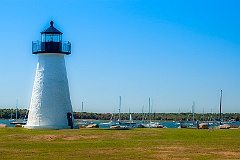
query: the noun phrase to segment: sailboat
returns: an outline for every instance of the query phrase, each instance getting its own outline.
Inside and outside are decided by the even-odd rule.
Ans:
[[[8,120],[11,122],[15,121],[15,119],[13,119],[13,112],[12,114],[13,110],[12,109],[10,110],[11,114],[11,118]]]
[[[116,121],[115,116],[113,113],[112,115],[109,122],[105,123],[101,123],[101,125],[106,126],[110,126],[108,127],[120,124]]]
[[[195,102],[193,102],[192,109],[192,121],[187,121],[189,120],[185,121],[180,121],[180,126],[177,128],[191,128],[195,129],[198,128],[198,121],[195,121],[194,114],[195,110],[194,112],[195,108]]]
[[[152,122],[151,119],[151,114],[150,101],[150,97],[149,100],[149,123],[143,123],[138,125],[138,128],[164,128],[164,126],[157,122]]]
[[[130,128],[135,128],[136,126],[136,122],[134,122],[130,111],[130,107],[129,109],[129,121],[125,122],[124,122],[119,123],[124,126],[126,126]]]
[[[17,120],[18,117],[17,116],[18,111],[17,113],[18,107],[18,99],[16,102],[16,114],[15,112],[16,117],[17,118],[13,119],[13,109],[11,109],[11,119],[9,120],[10,122],[10,124],[15,124]]]
[[[219,117],[220,123],[219,128],[222,129],[228,129],[232,127],[228,124],[230,123],[223,122],[222,115],[221,117],[222,113],[222,91],[221,89],[220,96],[220,119]]]
[[[192,109],[192,122],[190,122],[187,126],[187,128],[194,128],[194,129],[198,128],[198,126],[197,122],[196,122],[194,117],[195,111],[195,102],[193,102]]]
[[[28,110],[26,113],[24,120],[18,120],[18,115],[17,117],[18,113],[18,101],[17,99],[16,108],[16,119],[11,121],[10,120],[10,124],[13,124],[17,125],[17,124],[21,125],[25,125],[27,122],[26,118],[27,116]]]
[[[119,111],[118,120],[115,125],[110,126],[110,128],[117,129],[129,129],[130,127],[126,125],[125,126],[125,122],[121,122],[120,114],[121,104],[121,96],[118,98],[120,98],[119,105]]]

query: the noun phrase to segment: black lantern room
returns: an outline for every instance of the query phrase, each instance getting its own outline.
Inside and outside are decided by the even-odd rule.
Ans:
[[[56,29],[53,25],[53,21],[50,22],[50,27],[42,32],[41,33],[41,41],[36,41],[32,42],[32,52],[33,54],[48,53],[53,53],[68,54],[66,55],[71,54],[71,43],[68,41],[62,41],[62,35],[63,33]]]

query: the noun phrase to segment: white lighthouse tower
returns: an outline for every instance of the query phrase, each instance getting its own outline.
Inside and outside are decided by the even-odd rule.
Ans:
[[[38,55],[38,60],[34,84],[32,94],[27,124],[23,126],[24,128],[35,129],[58,129],[73,128],[73,115],[68,84],[65,62],[64,56],[71,54],[71,46],[70,42],[62,42],[62,33],[53,26],[53,21],[50,22],[50,27],[42,32],[41,33],[41,41],[32,42],[32,53]]]

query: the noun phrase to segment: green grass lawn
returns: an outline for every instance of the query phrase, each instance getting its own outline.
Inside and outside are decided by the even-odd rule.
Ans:
[[[69,130],[31,130],[20,128],[0,128],[0,159],[72,159],[153,159],[240,159],[240,129],[216,130],[213,132],[208,132],[208,130],[192,129],[141,129],[121,130],[99,129],[85,129],[85,128]]]

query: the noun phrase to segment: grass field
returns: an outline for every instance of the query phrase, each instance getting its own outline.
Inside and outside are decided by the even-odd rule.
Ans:
[[[0,159],[53,159],[119,159],[172,159],[240,159],[240,129],[216,130],[213,132],[208,132],[208,130],[192,129],[141,129],[121,130],[99,129],[87,129],[59,130],[29,130],[21,128],[0,128]]]

